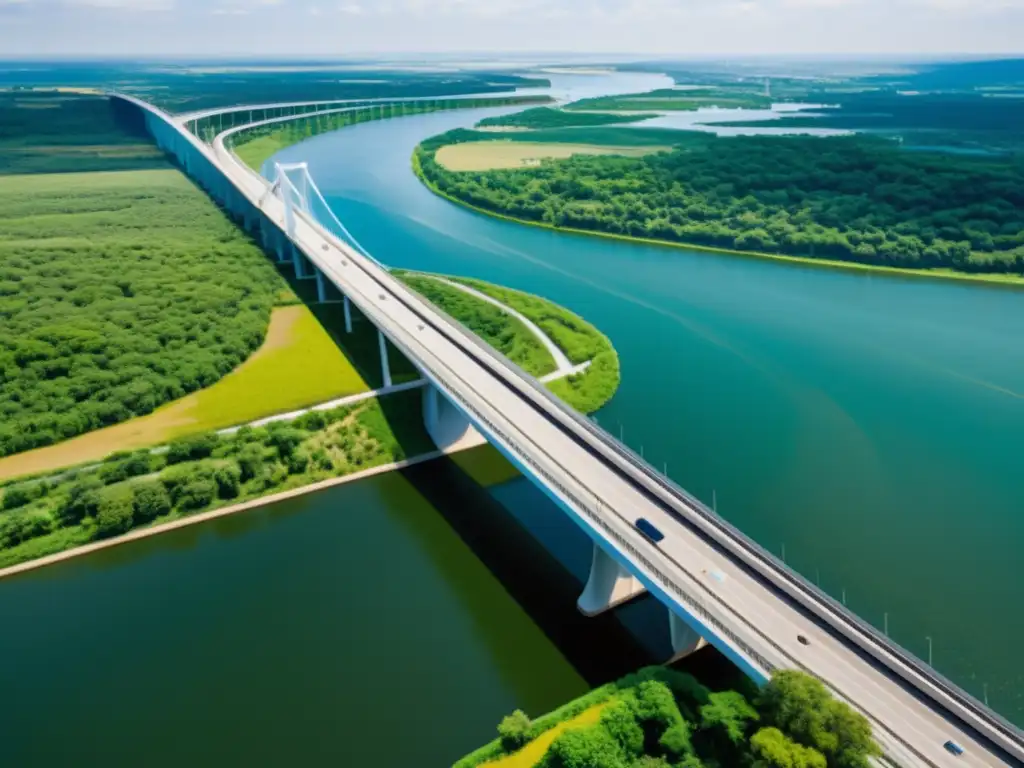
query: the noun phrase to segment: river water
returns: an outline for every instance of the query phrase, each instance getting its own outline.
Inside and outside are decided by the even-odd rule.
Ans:
[[[880,628],[925,660],[931,640],[934,666],[1014,719],[1024,720],[1024,680],[1016,649],[1024,627],[1024,474],[1018,470],[1024,437],[1024,349],[1017,330],[1024,324],[1024,296],[1017,290],[813,268],[754,259],[624,243],[539,230],[467,211],[431,195],[412,175],[408,161],[416,143],[431,135],[478,120],[483,112],[430,115],[363,126],[310,140],[281,153],[284,160],[305,160],[335,211],[370,252],[389,265],[476,277],[538,293],[579,312],[611,337],[622,360],[623,386],[598,420],[678,481],[766,546]],[[659,78],[556,78],[556,93],[630,92],[663,85]]]
[[[1024,359],[1018,339],[1024,308],[1016,291],[838,272],[545,232],[471,213],[432,196],[412,176],[408,159],[419,140],[483,115],[452,112],[357,126],[289,148],[280,158],[307,161],[334,208],[365,247],[391,265],[473,276],[540,293],[582,314],[611,336],[622,360],[623,386],[598,420],[775,552],[876,624],[925,659],[932,637],[935,666],[1018,721],[1024,720],[1017,641],[1024,629],[1023,474],[1017,470],[1024,427]],[[597,621],[582,619],[572,607],[589,560],[586,540],[528,481],[503,481],[502,467],[486,453],[358,482],[253,513],[185,529],[0,583],[0,733],[10,765],[154,766],[252,764],[442,766],[491,737],[496,720],[516,706],[537,714],[665,651],[664,615],[648,597]],[[574,97],[660,86],[631,77],[567,81]]]

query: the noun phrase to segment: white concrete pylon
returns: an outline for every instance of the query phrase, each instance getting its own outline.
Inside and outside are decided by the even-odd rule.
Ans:
[[[641,582],[623,566],[609,555],[595,542],[593,546],[592,565],[587,583],[577,602],[578,609],[584,616],[596,616],[621,604],[646,591]]]
[[[669,621],[670,637],[673,654],[671,662],[689,655],[707,645],[707,641],[688,625],[685,620],[676,615],[670,608],[668,611]]]

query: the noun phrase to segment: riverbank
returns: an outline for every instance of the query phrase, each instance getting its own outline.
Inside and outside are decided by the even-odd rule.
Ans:
[[[546,230],[575,235],[600,238],[643,245],[750,258],[859,273],[879,274],[887,276],[981,284],[991,287],[1002,287],[1014,289],[1024,289],[1024,275],[1014,275],[998,273],[975,274],[942,269],[918,270],[824,259],[721,248],[711,246],[683,243],[568,227],[562,227],[542,222],[519,218],[487,209],[460,199],[442,190],[424,174],[416,148],[412,157],[412,168],[414,173],[427,189],[443,199],[478,213],[502,220]]]
[[[435,450],[411,458],[364,470],[353,474],[321,481],[309,485],[209,511],[146,528],[136,529],[119,537],[95,542],[47,556],[0,569],[0,579],[48,566],[95,552],[215,519],[240,513],[388,472],[399,470],[446,456],[445,451]]]

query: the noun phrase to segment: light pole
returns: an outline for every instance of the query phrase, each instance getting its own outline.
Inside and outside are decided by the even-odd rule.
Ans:
[[[925,636],[928,643],[928,662],[929,666],[933,666],[933,641],[931,636]]]

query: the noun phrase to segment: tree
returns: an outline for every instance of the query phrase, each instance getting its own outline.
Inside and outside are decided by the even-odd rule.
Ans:
[[[89,474],[70,486],[66,499],[59,505],[56,511],[57,522],[62,526],[78,525],[85,517],[95,517],[98,509],[100,499],[99,491],[104,485],[96,475]]]
[[[264,453],[263,446],[259,444],[248,444],[243,447],[238,456],[238,463],[240,470],[240,478],[242,482],[246,482],[255,478],[262,474],[264,469]]]
[[[206,477],[194,477],[182,486],[178,495],[177,506],[184,511],[194,511],[204,508],[212,503],[217,495],[217,484],[213,479]]]
[[[589,727],[567,730],[558,736],[539,765],[540,768],[628,768],[628,763],[621,749],[614,739],[600,726]]]
[[[765,724],[779,729],[800,744],[814,749],[826,756],[830,768],[867,768],[871,757],[880,755],[881,751],[872,739],[870,724],[862,715],[852,710],[848,705],[833,698],[818,679],[794,670],[776,672],[771,681],[762,689],[757,705]]]
[[[4,490],[2,508],[5,510],[12,510],[29,504],[33,499],[32,494],[27,486],[11,486]]]
[[[136,483],[133,487],[134,493],[133,505],[134,517],[137,523],[146,523],[169,513],[172,507],[169,495],[161,482],[153,480]]]
[[[497,728],[503,748],[508,752],[514,752],[526,744],[529,739],[528,734],[531,723],[530,718],[521,710],[517,709],[511,714],[504,717]]]
[[[615,740],[627,756],[637,757],[642,755],[644,747],[644,732],[639,724],[633,707],[627,701],[618,701],[608,706],[601,714],[600,724]]]
[[[240,490],[241,470],[234,464],[231,464],[219,467],[215,470],[214,477],[217,487],[217,493],[220,498],[225,499],[235,499],[239,494]]]
[[[130,488],[119,487],[102,490],[99,494],[99,500],[96,515],[96,535],[100,538],[106,538],[115,536],[125,533],[132,527],[134,510],[133,503],[133,494]]]
[[[751,746],[754,757],[753,768],[827,768],[827,761],[823,755],[812,748],[803,746],[791,740],[778,729],[769,727],[760,729],[751,739]]]
[[[735,691],[724,691],[710,694],[709,703],[700,708],[700,728],[697,739],[703,753],[714,755],[722,764],[738,764],[747,748],[747,742],[750,728],[759,718],[757,711],[741,694]]]

